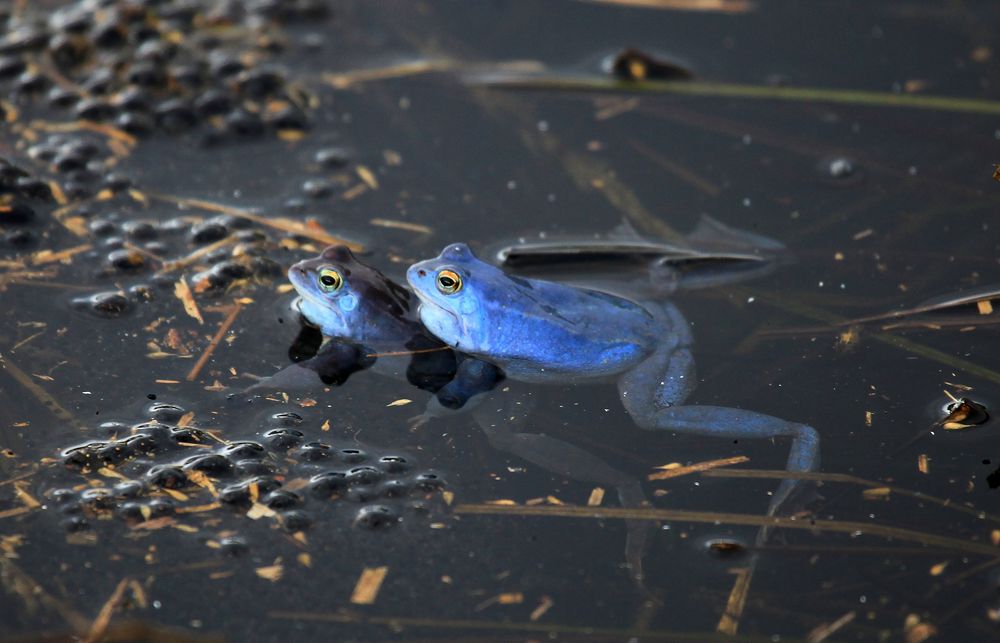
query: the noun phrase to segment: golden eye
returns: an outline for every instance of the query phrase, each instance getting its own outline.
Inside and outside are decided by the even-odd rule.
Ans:
[[[330,268],[325,268],[320,270],[318,280],[320,289],[326,292],[334,292],[340,289],[343,284],[343,280],[339,272]]]
[[[436,280],[437,286],[439,290],[442,294],[449,295],[457,293],[462,287],[462,280],[458,273],[449,269],[445,269],[438,272]]]

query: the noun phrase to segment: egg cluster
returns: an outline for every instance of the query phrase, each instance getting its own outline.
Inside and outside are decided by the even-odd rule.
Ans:
[[[420,469],[410,455],[333,441],[315,441],[303,429],[306,421],[296,412],[284,411],[271,415],[256,434],[247,439],[228,440],[211,431],[185,424],[186,410],[173,404],[155,403],[146,409],[151,420],[131,425],[121,422],[105,422],[98,428],[106,438],[65,449],[60,456],[67,470],[86,477],[87,483],[53,488],[45,492],[68,531],[89,530],[95,520],[121,519],[133,527],[143,522],[186,513],[183,507],[211,501],[222,511],[237,515],[255,511],[273,517],[282,528],[293,533],[306,529],[325,512],[343,513],[358,528],[379,529],[395,525],[409,513],[426,513],[445,483],[440,473]]]
[[[202,128],[206,141],[261,135],[269,131],[304,130],[308,121],[302,98],[289,89],[285,72],[270,61],[288,46],[281,27],[284,22],[322,19],[329,13],[324,0],[155,0],[83,0],[49,13],[26,11],[0,12],[7,33],[0,41],[0,84],[11,100],[23,104],[40,102],[65,117],[111,125],[138,137],[160,131],[172,133]]]

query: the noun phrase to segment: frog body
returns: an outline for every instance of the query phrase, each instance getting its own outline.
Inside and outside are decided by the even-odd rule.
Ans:
[[[465,244],[451,244],[436,258],[416,263],[407,271],[407,279],[420,301],[419,316],[425,327],[442,341],[463,352],[496,364],[513,380],[562,383],[568,379],[617,377],[620,399],[639,427],[739,439],[790,436],[792,444],[786,468],[791,471],[813,471],[819,463],[819,436],[812,427],[752,411],[718,406],[683,406],[694,385],[693,340],[688,323],[671,302],[640,302],[550,281],[513,277],[475,257]],[[796,487],[795,481],[785,480],[772,498],[769,511],[775,513]]]

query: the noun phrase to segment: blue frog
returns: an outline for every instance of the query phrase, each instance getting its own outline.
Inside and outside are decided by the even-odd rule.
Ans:
[[[445,409],[459,409],[470,399],[493,388],[504,377],[497,367],[487,362],[467,358],[453,351],[426,331],[417,317],[415,297],[412,292],[356,258],[346,246],[330,246],[317,257],[296,263],[288,271],[289,278],[299,295],[297,307],[302,316],[325,337],[331,340],[321,345],[314,356],[267,380],[266,385],[273,388],[300,385],[304,371],[314,371],[326,384],[341,384],[356,371],[371,369],[383,375],[406,380],[418,388],[435,394],[435,401]],[[302,331],[309,333],[308,325]]]
[[[819,465],[819,435],[813,427],[752,411],[718,406],[683,406],[695,385],[692,337],[688,322],[671,302],[638,302],[619,296],[545,280],[519,278],[477,258],[464,243],[448,245],[438,257],[416,263],[407,272],[407,281],[420,300],[419,317],[428,331],[455,350],[494,363],[512,380],[561,383],[571,380],[617,377],[620,399],[639,427],[734,439],[791,437],[791,448],[785,469],[794,472],[814,471]],[[776,490],[769,504],[769,514],[778,513],[797,487],[797,481],[785,479]]]
[[[330,246],[318,257],[297,263],[289,269],[289,278],[300,297],[297,307],[303,317],[329,339],[313,357],[283,370],[253,388],[287,388],[308,385],[317,373],[325,383],[341,383],[355,372],[367,369],[395,379],[405,379],[417,387],[434,393],[421,421],[471,409],[491,445],[501,452],[509,453],[548,470],[576,480],[613,487],[624,507],[640,507],[647,503],[640,483],[633,477],[608,465],[603,460],[572,444],[547,435],[514,430],[530,406],[529,401],[516,397],[478,411],[474,410],[505,376],[493,362],[476,358],[452,349],[426,330],[417,314],[417,298],[412,292],[356,258],[345,246]],[[627,521],[626,557],[633,579],[642,582],[642,557],[648,540],[649,522]],[[496,421],[496,405],[502,406],[502,421]]]

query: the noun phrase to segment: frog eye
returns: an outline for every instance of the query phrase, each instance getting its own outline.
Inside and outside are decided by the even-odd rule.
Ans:
[[[321,290],[325,292],[334,292],[340,289],[343,284],[343,278],[339,272],[330,268],[325,268],[320,270],[318,280],[319,285]]]
[[[458,273],[449,269],[445,269],[438,272],[436,280],[437,286],[439,290],[442,294],[449,295],[457,293],[462,287],[462,280]]]

